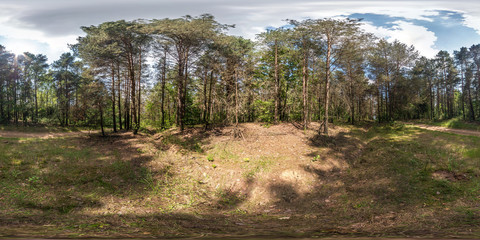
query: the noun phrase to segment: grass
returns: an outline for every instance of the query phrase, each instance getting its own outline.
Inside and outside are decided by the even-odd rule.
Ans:
[[[76,132],[84,130],[91,130],[91,128],[86,127],[70,126],[66,127],[54,126],[45,125],[32,127],[33,126],[25,126],[21,124],[16,125],[12,124],[8,124],[10,125],[0,125],[0,130],[7,131],[14,131],[27,133],[49,133],[70,132]]]
[[[210,161],[210,159],[220,160],[224,162],[228,162],[235,163],[239,162],[241,160],[241,156],[237,155],[235,152],[235,146],[230,145],[227,143],[218,143],[211,149],[208,152],[207,160]]]
[[[179,146],[184,154],[187,154],[193,152],[199,153],[203,153],[204,151],[201,146],[201,144],[197,139],[193,137],[187,138],[183,138],[177,135],[167,133],[163,136],[165,137],[162,139],[162,144],[167,145],[174,145]]]
[[[75,209],[80,210],[86,208],[95,207],[100,204],[100,198],[113,194],[122,194],[122,186],[135,184],[137,176],[142,174],[141,168],[136,167],[127,162],[120,161],[113,155],[102,153],[95,147],[84,147],[78,139],[68,138],[41,139],[31,138],[25,139],[19,138],[1,138],[0,151],[0,195],[5,196],[0,199],[0,209],[5,211],[7,217],[10,210],[28,212],[53,211],[61,214],[68,213]]]
[[[477,153],[480,145],[480,138],[476,137],[462,136],[436,132],[431,134],[426,131],[400,125],[393,128],[389,126],[379,129],[372,129],[373,133],[367,134],[371,138],[375,135],[376,140],[371,140],[369,145],[376,145],[365,158],[373,161],[372,165],[381,164],[377,159],[391,159],[388,165],[375,175],[384,174],[396,182],[396,188],[390,196],[396,201],[436,204],[443,204],[447,202],[453,202],[464,196],[472,199],[478,196],[478,192],[471,194],[476,191],[476,186],[472,186],[471,182],[453,181],[431,178],[432,173],[445,170],[452,174],[463,174],[467,173],[474,183],[480,174],[480,159]]]
[[[480,211],[476,210],[480,195],[478,182],[480,181],[480,158],[474,154],[464,154],[473,151],[465,149],[477,149],[480,143],[480,139],[476,137],[469,137],[443,133],[433,133],[399,125],[393,126],[374,127],[368,131],[366,135],[358,135],[366,144],[365,149],[361,157],[362,163],[351,169],[344,176],[346,188],[344,194],[344,201],[337,205],[334,211],[341,220],[353,216],[352,223],[371,222],[386,221],[397,226],[403,226],[408,229],[414,221],[417,229],[429,229],[452,228],[474,224],[479,224]],[[434,173],[444,170],[452,175],[468,176],[461,180],[452,180],[432,177]],[[451,217],[454,221],[440,220],[447,216]]]
[[[165,132],[160,143],[179,147],[177,152],[152,148],[148,138],[132,137],[120,135],[109,138],[73,136],[44,139],[36,138],[0,138],[0,232],[0,236],[16,236],[25,233],[30,236],[95,237],[131,237],[154,236],[158,237],[223,236],[258,234],[300,236],[331,236],[337,234],[358,234],[365,236],[441,234],[469,232],[470,236],[479,236],[480,214],[478,207],[480,200],[480,138],[425,130],[402,124],[385,124],[366,128],[352,127],[343,137],[333,136],[313,147],[315,155],[289,161],[281,156],[253,155],[243,153],[242,141],[208,143],[205,139],[183,137]],[[347,166],[342,169],[323,170],[326,155],[330,161],[345,161]],[[282,181],[280,175],[285,169],[302,174],[290,176],[295,182]],[[313,180],[302,181],[302,175],[314,175]],[[353,158],[344,153],[359,151]],[[303,185],[309,190],[300,190]]]
[[[425,120],[417,121],[417,122],[435,126],[439,126],[449,128],[458,129],[462,129],[480,131],[480,123],[478,122],[472,122],[464,121],[461,117],[457,117],[457,118],[448,119],[444,120],[434,120],[436,121],[429,120]]]

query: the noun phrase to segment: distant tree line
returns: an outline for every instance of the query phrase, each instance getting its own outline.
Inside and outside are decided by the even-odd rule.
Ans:
[[[390,121],[400,119],[446,119],[460,116],[472,122],[480,117],[480,44],[462,48],[451,55],[446,51],[441,51],[432,59],[421,57],[415,49],[400,42],[377,38],[361,30],[359,21],[352,19],[310,19],[301,21],[289,20],[285,27],[270,29],[258,35],[255,41],[225,34],[233,25],[219,24],[212,15],[205,14],[197,17],[186,16],[181,18],[106,22],[97,26],[81,27],[86,36],[79,37],[77,43],[70,46],[71,50],[49,65],[46,55],[27,53],[16,56],[0,45],[0,121],[4,123],[53,123],[63,125],[87,125],[112,127],[114,131],[123,129],[136,131],[147,126],[163,129],[175,126],[182,130],[187,126],[201,124],[206,128],[216,124],[234,124],[257,121],[276,123],[283,121],[299,121],[306,128],[311,121],[321,122],[321,132],[328,134],[329,123],[338,120],[354,123],[361,120]]]

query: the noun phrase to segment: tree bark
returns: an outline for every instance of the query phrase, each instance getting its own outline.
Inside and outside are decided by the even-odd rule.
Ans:
[[[238,82],[236,70],[234,75],[235,85],[235,127],[238,127]]]
[[[120,66],[121,65],[117,64],[117,82],[118,100],[118,117],[119,127],[121,131],[122,129],[122,118],[121,101],[121,79],[120,70]]]
[[[472,100],[471,93],[471,80],[472,79],[468,78],[466,80],[466,86],[465,86],[467,90],[467,95],[469,104],[470,114],[470,120],[475,121],[475,112]]]
[[[182,48],[181,47],[177,47],[178,59],[178,66],[177,87],[177,105],[176,122],[177,128],[178,126],[182,132],[184,128],[183,115],[183,103],[184,81],[184,70],[185,72],[184,52]]]
[[[208,105],[207,104],[207,82],[208,74],[208,70],[205,66],[204,72],[203,85],[203,103],[204,107],[203,112],[203,118],[204,128],[206,131],[208,123],[207,122]]]
[[[328,135],[328,122],[329,114],[328,116],[329,110],[329,96],[330,80],[330,76],[331,50],[331,45],[330,38],[327,34],[327,47],[326,64],[325,69],[326,73],[325,80],[325,101],[324,110],[325,108],[324,117],[324,123],[323,128],[324,126],[323,133],[327,135]]]
[[[116,101],[115,96],[115,68],[113,62],[111,65],[111,69],[112,87],[112,114],[113,126],[114,132],[117,132],[116,121],[115,105]]]
[[[129,88],[130,80],[128,70],[129,72],[128,68],[126,73],[125,71],[124,91],[125,99],[124,109],[125,121],[125,128],[126,130],[130,130],[130,93]]]
[[[211,120],[212,108],[212,92],[214,84],[214,73],[213,68],[210,75],[209,93],[208,98],[208,104],[207,111],[208,109],[207,115],[206,128],[208,127],[207,124],[209,124]]]
[[[134,126],[133,127],[133,133],[136,134],[138,130],[138,128],[136,125],[137,121],[136,110],[136,86],[135,71],[134,67],[133,56],[131,52],[130,54],[129,52],[127,62],[128,60],[128,69],[130,80],[130,84],[131,84],[130,88],[131,110],[131,119]]]
[[[303,93],[303,121],[304,129],[305,131],[308,127],[308,112],[307,97],[308,93],[307,89],[308,85],[308,69],[307,71],[308,63],[308,50],[306,46],[306,41],[307,40],[303,39],[303,46],[304,48],[302,68],[302,75],[303,89],[302,87]]]
[[[137,108],[138,115],[136,124],[137,128],[137,132],[140,127],[141,123],[141,90],[142,86],[141,82],[142,74],[142,49],[140,46],[139,59],[139,64],[138,83],[138,110]]]
[[[183,121],[182,122],[181,131],[183,131],[185,122],[184,120],[186,112],[186,107],[188,88],[188,64],[189,50],[188,47],[185,53],[185,59],[184,72],[185,70],[184,77],[184,87],[182,99],[182,117]]]
[[[164,129],[165,125],[165,113],[164,109],[165,95],[166,75],[166,66],[167,54],[167,50],[165,46],[164,49],[164,53],[163,62],[162,73],[161,92],[161,115],[162,113],[161,120],[161,129]]]
[[[37,91],[37,83],[38,75],[37,77],[35,73],[34,86],[34,90],[35,106],[35,122],[38,122],[38,108]]]
[[[433,89],[433,85],[432,80],[433,79],[429,78],[429,84],[430,100],[430,118],[432,121],[435,117],[434,110],[434,104],[433,102],[434,98],[433,93],[434,95]]]
[[[279,119],[278,115],[279,113],[280,91],[279,88],[278,63],[278,43],[276,39],[275,38],[274,45],[274,68],[275,88],[275,100],[274,119],[274,123],[277,124]]]
[[[100,121],[102,136],[105,136],[104,126],[103,111],[102,103],[99,104],[100,116]]]

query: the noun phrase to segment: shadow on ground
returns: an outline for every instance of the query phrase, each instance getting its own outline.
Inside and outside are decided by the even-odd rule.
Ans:
[[[254,207],[255,211],[249,212],[238,207],[247,203],[257,182],[255,178],[245,178],[246,185],[243,190],[221,189],[217,196],[205,196],[184,210],[146,213],[86,214],[82,210],[103,208],[101,199],[109,198],[127,201],[131,198],[140,199],[139,203],[151,196],[153,182],[156,192],[168,194],[169,182],[177,173],[167,166],[154,170],[148,166],[155,156],[140,151],[135,136],[123,133],[104,138],[96,136],[82,136],[65,139],[43,139],[31,140],[7,139],[8,143],[0,143],[0,156],[9,161],[0,161],[0,189],[5,197],[1,197],[0,236],[22,236],[27,226],[34,230],[27,236],[44,236],[77,237],[83,236],[136,237],[178,237],[243,236],[247,235],[307,237],[318,236],[421,236],[438,237],[453,232],[457,235],[479,236],[480,213],[474,209],[478,204],[478,170],[469,173],[463,165],[453,166],[451,158],[459,156],[447,151],[442,151],[442,145],[448,144],[452,136],[446,135],[433,135],[429,132],[406,128],[388,129],[384,127],[341,132],[333,136],[315,135],[307,143],[319,150],[307,155],[312,158],[321,154],[320,159],[310,164],[301,166],[304,171],[315,176],[311,191],[301,193],[295,185],[284,182],[271,183],[266,187],[275,200],[266,208]],[[175,146],[185,153],[201,153],[210,133],[193,132],[175,133],[153,139],[159,150]],[[468,174],[466,179],[455,181],[433,178],[432,173],[442,168]],[[344,167],[321,168],[328,157],[344,161]],[[478,139],[467,140],[455,139],[473,145],[478,144]],[[191,191],[200,191],[201,183],[196,183]],[[151,176],[164,176],[157,180]],[[480,160],[472,157],[471,162]]]

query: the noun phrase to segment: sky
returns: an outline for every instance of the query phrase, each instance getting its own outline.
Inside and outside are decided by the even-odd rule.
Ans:
[[[54,61],[64,52],[68,51],[68,44],[75,44],[77,36],[82,36],[81,26],[97,25],[103,22],[121,20],[177,18],[187,15],[196,16],[206,13],[212,14],[220,23],[237,25],[228,33],[255,40],[255,35],[269,28],[286,25],[285,19],[301,20],[311,18],[337,18],[342,17],[361,18],[363,23],[362,28],[369,32],[392,41],[396,39],[414,47],[423,55],[432,58],[440,50],[452,51],[480,43],[480,0],[425,0],[421,1],[375,0],[366,1],[344,0],[211,0],[52,0],[0,0],[0,43],[13,53],[20,54],[26,51],[46,54],[50,62]]]

